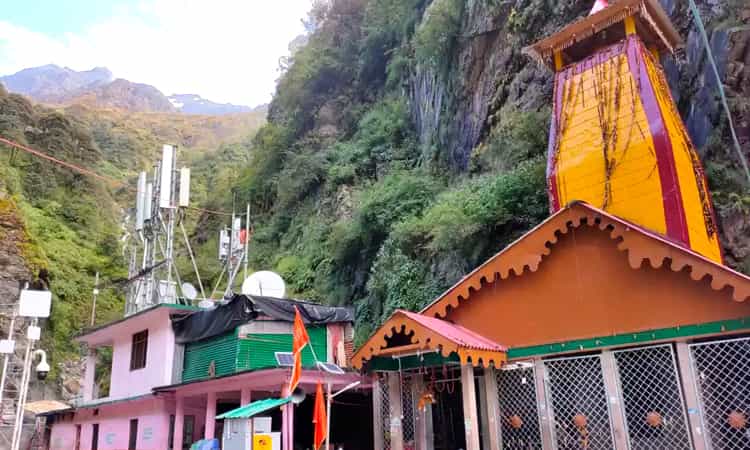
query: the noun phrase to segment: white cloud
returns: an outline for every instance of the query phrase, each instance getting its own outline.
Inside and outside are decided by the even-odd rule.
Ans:
[[[106,66],[118,77],[137,82],[152,84],[167,94],[178,93],[195,93],[215,101],[255,105],[269,101],[277,76],[278,59],[288,53],[288,43],[303,31],[301,20],[310,8],[310,0],[144,0],[132,7],[119,9],[116,15],[80,30],[64,34],[61,38],[56,38],[0,20],[0,74],[9,74],[25,68],[52,63],[82,71],[97,66]]]

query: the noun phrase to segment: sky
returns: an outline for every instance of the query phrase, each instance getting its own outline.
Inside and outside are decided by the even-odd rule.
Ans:
[[[116,77],[153,85],[168,95],[179,93],[199,94],[209,100],[254,106],[270,101],[278,74],[278,59],[288,54],[288,43],[305,31],[302,22],[311,6],[311,0],[2,0],[0,11],[0,75],[8,75],[25,68],[49,64],[55,64],[77,70],[87,70],[97,66],[109,68]]]

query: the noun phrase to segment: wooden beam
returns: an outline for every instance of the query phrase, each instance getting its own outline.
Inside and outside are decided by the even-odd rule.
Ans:
[[[466,442],[466,450],[480,450],[479,429],[479,423],[477,415],[477,401],[475,388],[474,369],[473,365],[461,365],[461,379],[464,417],[464,423]]]
[[[483,385],[487,407],[482,411],[487,417],[488,436],[489,440],[488,445],[482,448],[489,450],[502,450],[501,423],[497,380],[496,369],[493,367],[488,367],[484,369]]]

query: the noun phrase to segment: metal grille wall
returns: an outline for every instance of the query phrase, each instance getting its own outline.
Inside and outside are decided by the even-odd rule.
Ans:
[[[690,345],[692,363],[695,376],[705,430],[705,435],[708,447],[717,450],[737,450],[750,448],[750,338],[738,339],[694,344]]]
[[[521,450],[542,449],[542,444],[539,423],[539,417],[537,405],[535,383],[535,372],[533,367],[522,367],[510,370],[497,370],[497,380],[502,438],[502,448],[508,450]]]
[[[623,403],[630,448],[634,450],[668,449],[673,450],[691,449],[691,444],[673,351],[671,345],[658,346],[614,351],[619,381],[619,395]]]
[[[412,376],[401,375],[401,390],[402,412],[402,426],[403,440],[406,445],[413,445],[415,440],[415,424],[414,415],[415,409],[412,386],[413,380]]]
[[[546,385],[551,406],[554,423],[554,435],[556,448],[560,450],[609,450],[614,448],[609,408],[599,355],[589,356],[544,360],[545,368],[547,372]]]
[[[383,450],[391,450],[390,427],[391,421],[388,385],[387,377],[383,375],[379,375],[373,387],[373,395],[379,398],[375,405],[379,405],[379,411],[372,412],[380,419],[376,421],[376,429],[373,431],[383,437],[382,438]]]

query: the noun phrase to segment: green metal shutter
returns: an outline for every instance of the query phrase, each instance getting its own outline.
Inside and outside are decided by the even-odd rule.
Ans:
[[[275,352],[292,352],[292,334],[257,334],[250,334],[245,338],[239,339],[239,352],[237,356],[237,362],[238,370],[245,370],[276,367]],[[308,327],[308,332],[312,345],[319,360],[325,361],[327,356],[327,338],[326,327]],[[303,366],[311,367],[315,364],[311,349],[308,345],[303,351],[302,360]]]
[[[234,373],[236,369],[238,345],[238,339],[235,331],[222,335],[201,341],[188,344],[185,347],[184,362],[182,380],[184,382],[201,379],[209,378],[209,368],[213,360],[215,367],[215,376],[220,376]]]

